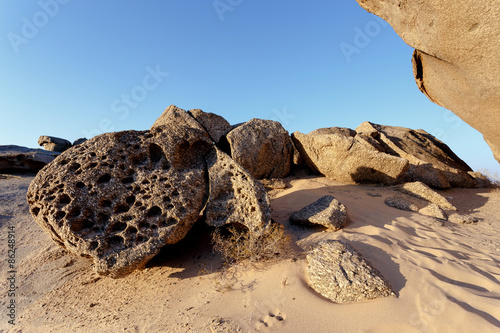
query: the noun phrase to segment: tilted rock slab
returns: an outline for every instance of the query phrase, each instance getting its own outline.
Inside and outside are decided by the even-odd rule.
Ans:
[[[293,159],[293,146],[288,132],[284,129],[280,123],[272,120],[253,119],[232,130],[227,136],[231,152],[231,157],[251,173],[256,179],[269,178],[282,178],[287,176],[290,172]]]
[[[38,173],[28,189],[27,198],[33,218],[49,234],[55,242],[72,252],[93,259],[97,273],[118,277],[128,274],[135,269],[143,267],[164,245],[176,243],[184,237],[196,221],[204,203],[206,175],[204,157],[211,144],[207,134],[192,127],[171,124],[167,127],[157,127],[150,131],[130,131],[102,134],[66,151]]]
[[[423,130],[415,130],[402,127],[378,125],[369,122],[365,122],[356,128],[356,132],[371,138],[378,143],[385,153],[406,159],[410,162],[410,167],[408,171],[405,175],[405,181],[421,181],[432,187],[439,188],[462,187],[473,187],[477,184],[468,173],[472,169],[462,160],[445,144],[433,136]]]
[[[359,135],[352,135],[356,132],[351,130],[347,131],[342,129],[336,130],[331,128],[327,130],[316,130],[306,135],[299,132],[292,133],[292,138],[295,145],[300,152],[309,167],[331,179],[348,183],[376,183],[393,184],[398,182],[409,168],[408,160],[381,152],[381,148],[371,142],[371,138]]]
[[[414,182],[410,183],[406,183],[398,186],[397,189],[404,193],[406,193],[415,197],[426,200],[432,203],[439,205],[442,209],[451,210],[456,210],[456,207],[451,204],[446,198],[430,188],[422,182]]]
[[[445,212],[442,210],[440,206],[434,203],[431,203],[425,207],[420,209],[418,212],[423,215],[429,216],[437,218],[441,220],[447,220],[447,216]]]
[[[496,159],[500,162],[500,97],[500,64],[498,60],[500,21],[500,2],[489,0],[433,0],[419,1],[407,0],[393,1],[371,0],[357,0],[362,7],[389,22],[399,36],[409,45],[416,49],[413,56],[413,73],[419,89],[432,101],[452,111],[467,123],[481,132],[494,153]]]
[[[327,195],[322,197],[313,203],[292,214],[290,217],[290,222],[297,224],[314,225],[321,225],[329,229],[335,230],[339,230],[346,224],[347,218],[347,211],[346,207],[331,195]]]
[[[384,202],[386,205],[400,210],[418,212],[420,209],[410,197],[399,194],[396,195],[391,197],[387,197]]]
[[[271,218],[270,210],[269,206],[270,202],[263,185],[258,181],[253,178],[251,174],[218,148],[212,148],[207,156],[207,164],[209,177],[210,191],[208,203],[206,210],[206,224],[217,227],[228,224],[240,224],[245,226],[251,231],[261,226],[268,224]]]
[[[307,255],[307,273],[310,285],[314,290],[326,298],[336,303],[350,303],[380,298],[390,296],[396,296],[391,287],[378,270],[371,265],[358,251],[345,242],[338,240],[329,240],[317,243]]]

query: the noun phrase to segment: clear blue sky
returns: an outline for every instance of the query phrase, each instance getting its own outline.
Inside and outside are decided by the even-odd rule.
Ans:
[[[392,28],[362,9],[355,0],[328,1],[200,0],[109,0],[105,1],[47,0],[25,0],[21,1],[1,1],[0,7],[0,143],[36,147],[39,135],[52,135],[72,140],[104,132],[131,129],[147,129],[170,103],[185,109],[198,108],[224,116],[232,124],[255,118],[280,120],[288,131],[308,132],[321,127],[341,126],[354,128],[364,121],[423,129],[443,140],[474,169],[485,168],[499,172],[500,168],[480,134],[448,111],[432,103],[418,90],[412,76],[411,59],[412,50],[395,33]]]

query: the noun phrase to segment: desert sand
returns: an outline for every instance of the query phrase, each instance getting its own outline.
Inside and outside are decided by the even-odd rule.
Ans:
[[[398,210],[384,205],[384,198],[395,194],[391,187],[341,184],[323,177],[287,178],[289,189],[270,191],[273,220],[283,224],[292,238],[295,253],[279,261],[258,266],[240,265],[221,273],[222,259],[211,250],[209,228],[199,224],[181,244],[168,246],[142,270],[120,279],[102,277],[93,272],[90,260],[71,255],[55,244],[30,216],[25,197],[32,176],[2,176],[0,180],[0,244],[1,296],[0,332],[312,332],[494,332],[500,330],[500,222],[500,191],[490,189],[455,189],[440,191],[462,213],[471,214],[480,220],[477,224],[459,225],[414,213]],[[308,286],[305,255],[311,245],[324,239],[341,239],[352,245],[379,270],[390,283],[398,297],[391,297],[353,304],[335,304],[316,293]],[[344,229],[335,232],[289,225],[288,218],[292,213],[329,193],[347,206],[349,222]],[[16,314],[15,325],[8,324],[7,307],[11,298],[7,296],[9,268],[7,259],[9,227],[14,227],[16,243]]]

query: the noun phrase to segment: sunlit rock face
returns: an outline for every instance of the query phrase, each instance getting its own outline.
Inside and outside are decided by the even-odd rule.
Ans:
[[[500,102],[500,63],[497,55],[500,48],[500,39],[498,35],[500,28],[500,2],[495,0],[431,0],[423,1],[401,0],[356,0],[363,8],[389,22],[398,34],[409,45],[415,48],[413,59],[413,69],[416,82],[421,91],[433,102],[451,110],[466,122],[481,132],[494,153],[496,159],[500,162]]]

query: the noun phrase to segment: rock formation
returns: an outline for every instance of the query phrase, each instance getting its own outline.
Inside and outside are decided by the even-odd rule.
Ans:
[[[56,243],[76,254],[94,259],[94,268],[98,273],[115,277],[121,277],[143,267],[165,244],[173,244],[184,238],[205,207],[207,223],[213,226],[235,223],[245,226],[251,231],[270,222],[269,200],[262,184],[254,179],[251,174],[214,146],[212,139],[201,125],[184,110],[171,105],[148,131],[127,131],[102,134],[64,152],[41,171],[32,182],[28,190],[27,198],[33,218],[52,238]]]
[[[0,172],[4,173],[19,172],[26,172],[35,173],[37,172],[59,155],[59,153],[47,151],[40,149],[30,149],[30,148],[12,145],[4,145],[0,147]]]
[[[206,211],[206,221],[209,226],[221,226],[227,224],[240,224],[245,226],[250,230],[254,230],[270,221],[270,216],[269,199],[262,184],[254,179],[246,170],[218,148],[214,147],[209,153],[207,157],[207,163],[209,178],[210,191],[208,205]]]
[[[497,58],[500,42],[498,35],[500,28],[500,2],[488,0],[439,0],[417,1],[404,0],[400,1],[357,0],[362,7],[388,21],[405,42],[416,49],[413,56],[413,72],[419,89],[433,102],[451,110],[466,122],[481,132],[494,153],[496,159],[500,162],[500,103],[500,63]]]
[[[332,230],[339,230],[346,224],[347,218],[347,212],[346,207],[332,196],[328,195],[322,197],[313,203],[292,214],[289,221],[295,224],[314,225],[320,225]]]
[[[446,213],[442,210],[440,206],[434,203],[431,203],[425,207],[420,209],[418,212],[423,215],[434,217],[441,220],[447,220],[447,216]]]
[[[253,119],[232,130],[227,136],[227,140],[230,146],[231,156],[236,162],[240,164],[252,174],[256,179],[269,178],[282,178],[289,175],[293,158],[293,146],[289,135],[279,122],[269,120]]]
[[[388,197],[384,200],[385,204],[391,207],[401,210],[417,212],[420,208],[415,204],[414,200],[412,200],[408,196],[400,195],[402,194],[398,194],[392,197]]]
[[[45,150],[49,151],[62,152],[68,149],[72,146],[71,142],[67,140],[55,137],[49,136],[40,136],[38,140],[38,145],[43,146]]]
[[[432,187],[438,188],[461,187],[472,187],[476,184],[468,172],[472,171],[469,166],[458,157],[453,152],[447,145],[428,133],[422,130],[416,130],[400,127],[379,125],[368,122],[365,122],[356,128],[356,132],[373,138],[386,153],[395,156],[403,158],[410,162],[410,167],[408,171],[405,175],[405,181],[421,181]]]
[[[342,241],[336,240],[328,240],[316,244],[307,256],[307,273],[311,287],[317,292],[328,299],[336,303],[350,303],[390,296],[395,296],[394,292],[387,281],[383,277],[378,270],[371,265],[360,253],[348,244]]]
[[[356,135],[353,130],[331,128],[314,131],[306,135],[299,132],[292,133],[292,140],[309,167],[331,179],[349,183],[361,183],[366,182],[392,184],[397,183],[408,169],[408,161],[402,158],[384,153],[376,144],[372,144],[367,137]]]

